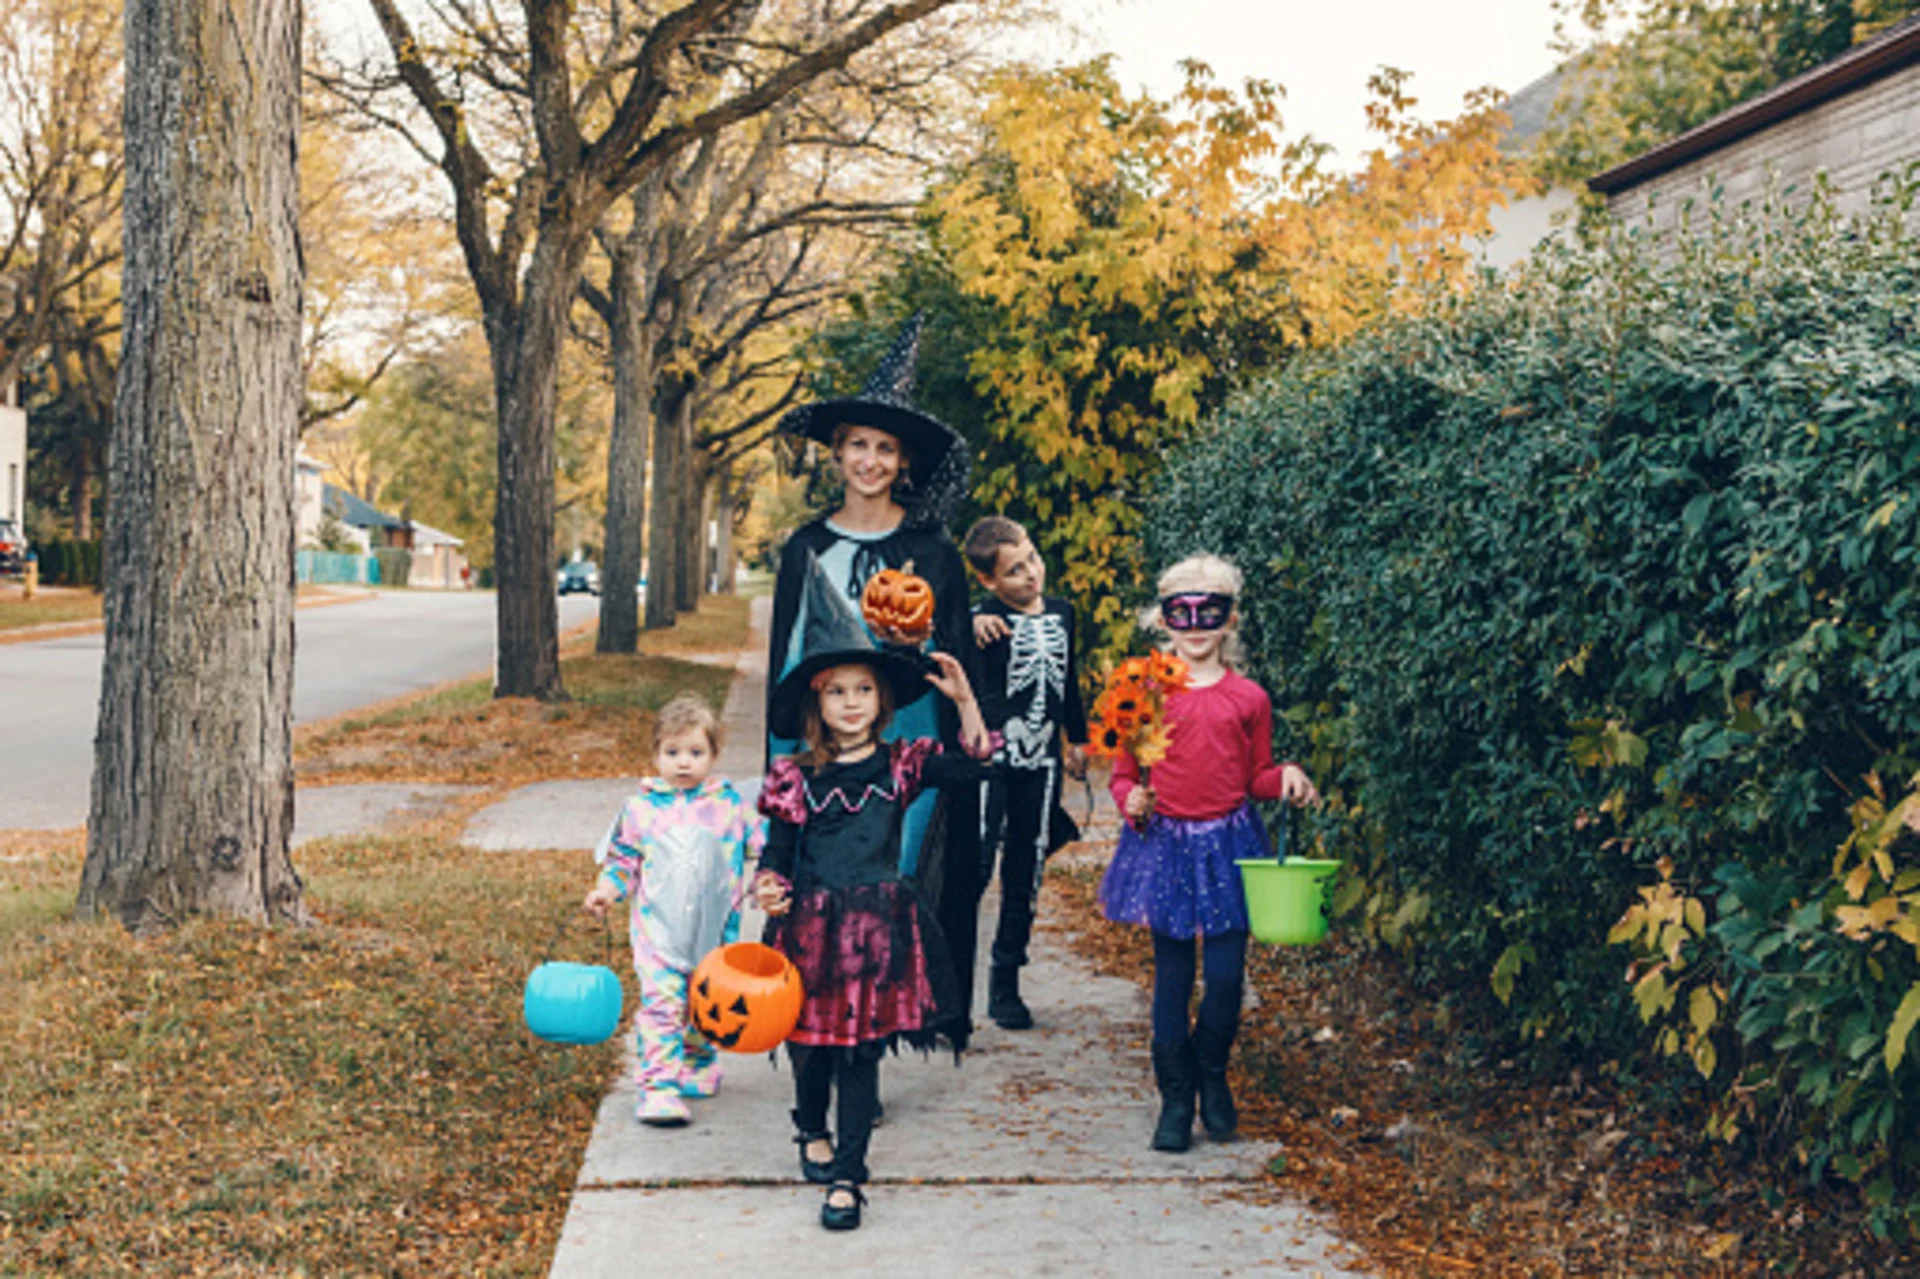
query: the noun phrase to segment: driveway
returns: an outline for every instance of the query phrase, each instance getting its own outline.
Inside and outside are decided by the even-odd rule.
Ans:
[[[493,666],[494,596],[491,592],[378,592],[364,602],[299,610],[296,616],[295,718],[300,722],[328,718],[362,706],[459,677],[486,673]],[[94,634],[0,647],[0,829],[65,829],[86,821],[104,638]],[[592,620],[597,614],[597,598],[575,594],[559,599],[562,629]]]

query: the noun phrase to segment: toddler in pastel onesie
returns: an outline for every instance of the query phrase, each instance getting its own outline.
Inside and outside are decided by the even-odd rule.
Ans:
[[[692,970],[711,949],[737,939],[749,857],[756,858],[765,842],[765,826],[726,779],[711,775],[718,749],[718,723],[709,707],[697,698],[682,695],[661,708],[654,727],[656,773],[623,806],[595,854],[601,870],[582,907],[599,918],[616,902],[632,899],[630,934],[641,999],[635,1018],[639,1121],[657,1127],[680,1127],[691,1119],[684,1098],[713,1096],[722,1076],[716,1050],[688,1020],[687,984]]]

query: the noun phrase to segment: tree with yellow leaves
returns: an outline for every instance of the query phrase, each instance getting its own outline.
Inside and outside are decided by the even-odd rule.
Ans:
[[[973,390],[985,401],[975,496],[982,505],[1023,519],[1062,569],[1063,590],[1084,600],[1101,649],[1123,645],[1129,630],[1124,596],[1141,578],[1136,538],[1141,490],[1239,374],[1280,361],[1291,350],[1337,342],[1381,314],[1417,304],[1429,289],[1464,283],[1472,270],[1463,242],[1489,231],[1488,213],[1529,180],[1497,147],[1502,119],[1487,93],[1469,99],[1465,113],[1445,126],[1417,122],[1402,73],[1376,75],[1370,118],[1383,143],[1353,175],[1327,171],[1324,147],[1282,138],[1279,88],[1256,80],[1237,93],[1215,84],[1204,66],[1188,63],[1186,87],[1172,103],[1123,94],[1104,61],[1002,78],[986,107],[983,157],[930,201],[931,255],[958,293],[988,305],[964,335]]]

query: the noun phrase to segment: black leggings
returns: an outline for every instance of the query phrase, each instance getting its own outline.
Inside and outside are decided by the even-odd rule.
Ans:
[[[1177,1044],[1189,1037],[1188,1009],[1196,973],[1194,938],[1181,939],[1153,932],[1154,986],[1152,1005],[1153,1038],[1160,1043]],[[1241,1001],[1247,933],[1238,931],[1205,936],[1200,945],[1204,983],[1198,1016],[1200,1024],[1229,1035],[1236,1028]]]
[[[1020,967],[1028,964],[1028,951],[1050,836],[1050,820],[1057,793],[1055,766],[1040,769],[1008,768],[999,782],[1004,808],[1004,824],[999,842],[1001,893],[998,920],[991,951],[991,963],[997,967]],[[988,842],[982,864],[982,882],[991,878],[994,848]]]
[[[871,1044],[849,1048],[808,1046],[789,1043],[788,1049],[794,1075],[796,1100],[795,1121],[802,1133],[827,1132],[827,1110],[831,1093],[838,1092],[837,1127],[832,1174],[834,1180],[864,1185],[868,1178],[866,1160],[877,1104],[878,1064],[885,1045]]]

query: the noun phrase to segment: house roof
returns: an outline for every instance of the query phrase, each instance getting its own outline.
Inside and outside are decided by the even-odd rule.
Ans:
[[[1509,96],[1502,105],[1502,110],[1509,116],[1510,124],[1501,139],[1502,150],[1512,153],[1525,150],[1546,131],[1552,120],[1552,111],[1563,86],[1571,72],[1565,65],[1544,74]]]
[[[405,527],[406,522],[398,517],[386,514],[346,490],[327,483],[323,490],[323,510],[331,513],[343,523],[351,527],[366,528],[400,529]]]
[[[1920,60],[1920,15],[1916,15],[1814,68],[1732,108],[1685,133],[1633,159],[1588,179],[1588,188],[1605,196],[1619,193],[1828,100],[1861,87]]]
[[[439,545],[464,546],[464,540],[458,537],[415,520],[408,523],[414,534],[416,547],[427,547]]]

